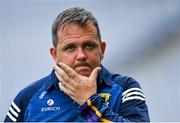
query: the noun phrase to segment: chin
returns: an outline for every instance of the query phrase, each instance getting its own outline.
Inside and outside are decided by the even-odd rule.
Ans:
[[[79,71],[78,73],[83,76],[89,77],[91,73],[88,71]]]

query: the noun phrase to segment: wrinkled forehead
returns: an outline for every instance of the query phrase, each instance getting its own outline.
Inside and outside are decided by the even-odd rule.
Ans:
[[[97,35],[97,32],[95,27],[93,23],[89,22],[85,23],[87,24],[81,25],[75,22],[71,22],[62,26],[61,27],[58,31],[58,36],[68,35],[72,35],[76,34],[74,35],[79,35],[87,33],[91,33],[92,34]]]

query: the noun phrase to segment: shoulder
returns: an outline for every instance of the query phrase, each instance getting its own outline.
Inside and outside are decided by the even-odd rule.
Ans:
[[[49,76],[47,76],[43,78],[34,82],[20,91],[17,95],[12,102],[6,117],[5,120],[5,122],[9,122],[14,121],[22,122],[23,121],[24,113],[28,104],[28,103],[34,94],[40,89],[42,85],[48,81]]]
[[[128,76],[126,76],[119,74],[113,74],[112,77],[112,81],[114,82],[123,88],[124,91],[131,88],[141,88],[139,82],[133,78]]]
[[[123,95],[122,102],[125,102],[132,99],[138,99],[144,101],[145,99],[145,97],[142,89],[138,81],[133,78],[128,76],[124,76],[119,74],[114,74],[112,77],[112,79],[114,83],[120,85],[123,90],[122,97]]]
[[[101,66],[102,68],[102,72],[101,70],[100,76],[101,78],[99,79],[103,79],[108,85],[114,84],[113,83],[119,86],[124,90],[126,90],[130,88],[141,88],[139,82],[134,79],[131,77],[120,74],[118,74],[112,73],[103,66]]]
[[[48,82],[48,76],[45,77],[34,82],[23,89],[19,92],[17,96],[19,96],[21,98],[28,98],[32,96],[44,83],[46,83],[47,80]]]
[[[107,80],[111,81],[113,86],[119,86],[122,90],[120,98],[121,99],[120,103],[119,114],[123,116],[124,117],[129,117],[127,118],[131,121],[140,122],[147,122],[151,121],[149,119],[148,109],[146,103],[146,99],[138,81],[131,77],[122,75],[120,74],[115,74],[111,73],[106,70],[107,75],[109,79]]]
[[[15,98],[14,101],[17,101],[15,102],[20,103],[20,106],[24,106],[20,108],[22,108],[28,103],[31,98],[44,83],[46,83],[47,80],[48,82],[48,76],[45,77],[34,82],[23,89],[21,90]]]

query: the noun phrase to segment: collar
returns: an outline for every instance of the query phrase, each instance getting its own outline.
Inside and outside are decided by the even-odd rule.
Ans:
[[[106,85],[110,87],[112,86],[112,73],[110,73],[103,65],[99,66],[101,67],[101,70],[98,76],[97,81],[98,82],[97,85],[99,87],[104,83]],[[59,85],[58,84],[59,80],[57,78],[55,74],[55,71],[54,68],[49,76],[48,82],[46,86],[45,87],[45,91],[49,91],[50,89],[54,87],[54,88],[59,89]]]
[[[97,85],[98,87],[102,85],[104,82],[107,86],[111,87],[112,85],[112,73],[111,73],[102,65],[100,65],[101,69],[100,73],[99,74],[97,80],[98,81]]]
[[[49,77],[48,82],[45,87],[45,91],[49,91],[50,89],[54,87],[58,89],[59,89],[59,85],[58,84],[59,80],[57,78],[55,74],[55,70],[53,69],[50,74]]]

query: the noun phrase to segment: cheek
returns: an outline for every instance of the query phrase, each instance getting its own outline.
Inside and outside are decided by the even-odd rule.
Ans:
[[[96,67],[100,65],[101,61],[101,57],[102,57],[101,53],[92,53],[94,54],[89,54],[88,56],[90,63],[94,66],[92,67]]]
[[[72,67],[75,61],[75,57],[73,55],[69,55],[61,53],[61,54],[58,55],[58,62],[62,62],[71,67]]]

